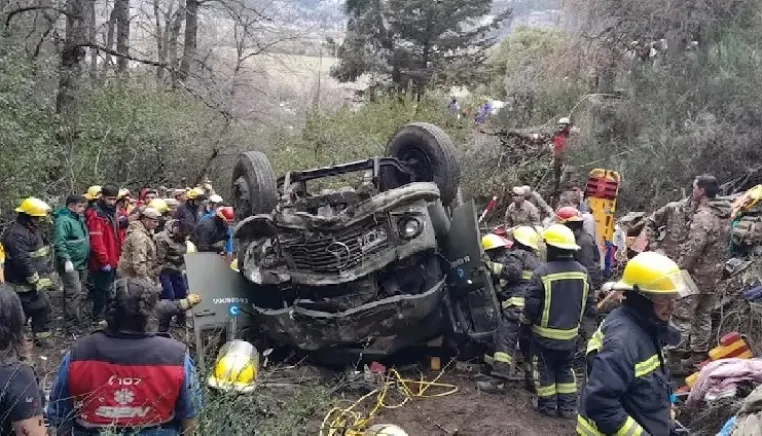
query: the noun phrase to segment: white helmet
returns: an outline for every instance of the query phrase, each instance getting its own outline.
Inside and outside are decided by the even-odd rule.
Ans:
[[[566,117],[563,117],[558,120],[558,124],[567,124],[567,125],[571,124],[570,118]]]

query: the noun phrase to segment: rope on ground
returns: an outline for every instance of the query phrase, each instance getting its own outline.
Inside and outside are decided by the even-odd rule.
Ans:
[[[321,425],[319,436],[362,436],[379,411],[383,409],[397,409],[402,407],[412,399],[439,398],[451,395],[458,391],[458,387],[452,384],[440,383],[438,381],[444,373],[446,367],[431,381],[425,381],[422,375],[420,380],[405,379],[396,369],[392,369],[387,373],[387,378],[382,387],[378,388],[363,396],[347,408],[335,407],[327,413]],[[387,397],[395,386],[404,399],[397,404],[386,404]],[[375,396],[375,402],[370,411],[365,416],[356,409],[367,400]],[[443,393],[425,394],[428,389],[433,387],[444,389]],[[417,386],[416,390],[412,389]]]

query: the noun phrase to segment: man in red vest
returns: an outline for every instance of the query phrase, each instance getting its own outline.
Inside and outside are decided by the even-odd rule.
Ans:
[[[86,336],[77,341],[62,362],[50,394],[48,417],[60,435],[97,435],[102,433],[117,434],[124,433],[157,436],[173,436],[192,433],[196,426],[196,411],[200,398],[192,386],[195,376],[193,364],[186,345],[163,335],[145,332],[156,303],[159,289],[149,282],[138,279],[129,278],[118,280],[107,310],[108,327]]]
[[[554,192],[558,193],[561,178],[563,174],[564,157],[566,144],[571,132],[571,122],[569,118],[564,117],[559,119],[558,123],[558,127],[552,138],[553,148],[553,161],[554,179],[555,187]]]

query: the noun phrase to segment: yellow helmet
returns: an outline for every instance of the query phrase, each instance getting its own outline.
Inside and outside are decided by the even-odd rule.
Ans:
[[[170,211],[169,205],[167,203],[164,199],[161,199],[157,198],[152,200],[148,203],[147,207],[152,208],[158,211],[162,215]]]
[[[192,200],[204,195],[205,195],[205,193],[202,188],[197,187],[189,190],[187,194],[187,198]]]
[[[513,229],[513,239],[517,242],[534,250],[539,250],[538,243],[539,235],[535,229],[529,226],[519,226]]]
[[[102,187],[103,186],[97,185],[93,185],[88,188],[86,194],[85,192],[84,197],[88,200],[93,200],[97,199],[101,195]]]
[[[123,199],[130,196],[131,194],[129,190],[125,188],[121,188],[118,192],[117,199]]]
[[[685,285],[681,272],[677,264],[666,256],[658,253],[649,251],[638,254],[627,262],[621,280],[614,285],[614,289],[619,290],[632,290],[637,286],[638,290],[642,292],[656,294],[677,294]]]
[[[560,224],[553,224],[544,231],[542,235],[543,239],[547,245],[566,250],[579,250],[580,248],[576,243],[575,237],[571,229],[564,225]]]
[[[187,240],[186,243],[186,253],[196,253],[197,251],[197,249],[194,243],[189,240]]]
[[[493,233],[490,233],[484,236],[483,236],[481,240],[482,248],[486,251],[499,248],[507,248],[508,242],[506,239]]]
[[[241,340],[233,340],[223,345],[220,351],[212,373],[207,380],[209,386],[217,389],[247,393],[253,391],[257,375],[258,357],[257,351],[251,343]]]
[[[51,209],[49,205],[43,201],[37,198],[33,197],[28,197],[22,201],[20,205],[15,210],[16,212],[25,214],[34,217],[43,217],[47,216]]]

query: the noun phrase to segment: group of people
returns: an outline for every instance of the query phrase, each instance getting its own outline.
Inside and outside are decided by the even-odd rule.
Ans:
[[[17,207],[17,219],[3,234],[5,284],[0,285],[0,382],[4,387],[0,400],[0,434],[46,435],[42,411],[44,403],[34,372],[23,361],[29,357],[31,343],[25,339],[24,329],[29,319],[35,345],[49,346],[51,306],[47,292],[54,287],[53,273],[56,269],[64,286],[64,318],[70,323],[77,321],[70,302],[86,288],[93,304],[92,315],[95,326],[102,328],[78,340],[63,359],[50,395],[46,415],[61,436],[97,434],[102,430],[141,428],[141,434],[176,435],[193,431],[197,406],[193,366],[186,345],[170,338],[166,333],[173,317],[185,326],[185,311],[201,301],[199,296],[188,292],[184,271],[184,254],[193,250],[231,256],[233,252],[232,224],[236,218],[233,208],[225,205],[220,197],[200,187],[175,192],[172,199],[159,198],[156,190],[144,189],[137,201],[133,201],[128,191],[112,184],[90,187],[85,195],[70,195],[63,206],[54,213],[53,260],[42,230],[44,221],[51,213],[51,207],[44,201],[30,196]],[[159,333],[149,332],[149,319],[159,318]]]
[[[599,323],[595,297],[603,282],[593,227],[586,229],[581,195],[573,190],[563,193],[550,225],[538,226],[541,217],[532,194],[526,187],[514,188],[513,202],[506,213],[507,224],[511,227],[510,240],[494,234],[483,236],[482,243],[503,309],[503,315],[494,339],[494,354],[486,357],[492,368],[489,376],[477,382],[480,389],[493,392],[503,390],[518,350],[522,356],[526,386],[537,394],[537,410],[544,415],[577,419],[577,434],[589,436],[610,435],[669,435],[675,428],[671,402],[673,368],[690,368],[707,358],[711,328],[711,314],[717,300],[716,289],[727,254],[730,226],[727,203],[716,200],[720,185],[712,175],[696,177],[691,198],[669,204],[651,215],[647,228],[654,240],[658,228],[665,232],[657,250],[638,254],[627,262],[621,279],[611,285],[611,291],[623,294],[622,303]],[[576,378],[573,366],[578,340],[587,338],[586,361],[587,381],[578,400]],[[687,273],[695,283],[698,292],[685,296]],[[543,257],[540,248],[544,243],[547,252]]]

